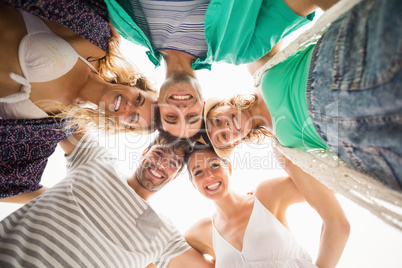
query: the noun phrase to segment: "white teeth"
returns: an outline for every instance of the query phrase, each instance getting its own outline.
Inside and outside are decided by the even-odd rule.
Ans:
[[[159,178],[162,178],[162,176],[154,170],[151,168],[150,167],[150,172],[155,176]]]
[[[192,96],[188,94],[186,95],[172,95],[171,98],[175,100],[187,100],[191,98]]]
[[[216,183],[209,185],[206,187],[208,190],[214,190],[218,188],[220,186],[221,182],[216,182]]]
[[[119,95],[116,100],[115,102],[114,109],[115,112],[119,110],[121,104],[121,100],[122,96],[120,95]]]
[[[234,116],[232,117],[234,125],[238,131],[239,129],[240,131],[240,126],[238,122],[236,117]]]

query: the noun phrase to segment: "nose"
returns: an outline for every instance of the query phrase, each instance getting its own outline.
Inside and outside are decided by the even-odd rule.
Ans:
[[[160,158],[157,164],[157,167],[161,170],[165,170],[168,166],[169,162],[168,158],[164,156],[165,157]]]
[[[186,109],[187,108],[187,104],[182,102],[181,102],[177,104],[177,108],[181,109],[182,110]]]
[[[206,178],[210,178],[214,177],[214,176],[211,170],[207,169],[206,168],[205,174]]]
[[[129,116],[134,113],[136,112],[136,108],[135,104],[134,106],[132,102],[128,101],[127,102],[124,106],[124,113],[128,114],[128,116]]]

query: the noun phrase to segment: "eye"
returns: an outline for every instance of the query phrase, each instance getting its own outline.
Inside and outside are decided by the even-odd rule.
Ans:
[[[221,120],[217,117],[215,117],[215,120],[217,124],[220,124],[221,122]]]
[[[194,176],[197,176],[203,173],[202,172],[201,170],[197,170],[194,174]]]
[[[142,99],[141,94],[139,94],[136,99],[136,103],[139,104],[140,104],[141,100]]]
[[[211,165],[211,169],[215,169],[220,167],[220,163],[212,163]]]
[[[176,119],[176,115],[170,114],[169,114],[165,116],[167,117],[165,118],[172,120]]]
[[[164,154],[161,152],[162,151],[156,150],[153,152],[159,156],[162,156]]]
[[[189,124],[190,122],[190,124],[197,121],[198,117],[198,115],[196,114],[189,114],[188,116],[187,114],[188,122]]]
[[[175,167],[177,167],[177,163],[174,161],[170,161],[170,164]]]
[[[139,114],[137,113],[133,113],[135,114],[131,114],[130,118],[130,122],[132,122],[137,123],[139,120]]]
[[[227,135],[223,133],[222,136],[222,137],[226,142],[227,140]]]

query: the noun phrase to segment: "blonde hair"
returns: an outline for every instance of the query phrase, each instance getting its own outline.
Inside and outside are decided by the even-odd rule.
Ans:
[[[220,114],[226,109],[223,105],[228,105],[231,107],[240,111],[247,111],[251,112],[252,107],[258,103],[258,97],[256,93],[251,94],[237,94],[233,97],[227,100],[223,100],[210,109],[207,115],[207,120],[213,120],[216,116]],[[264,126],[264,122],[262,119],[253,117],[252,114],[252,128],[250,132],[246,136],[242,138],[243,141],[251,143],[261,143],[265,137],[271,137],[274,135]]]
[[[136,87],[144,91],[149,92],[157,93],[150,82],[135,65],[123,57],[119,49],[118,42],[111,38],[109,42],[109,51],[106,56],[98,61],[98,73],[105,81],[110,83]],[[76,124],[80,126],[93,126],[109,134],[115,134],[118,132],[132,132],[138,134],[148,134],[155,131],[155,127],[152,125],[146,128],[133,128],[121,123],[94,104],[94,105],[84,107],[76,104],[71,104],[69,105],[59,105],[60,113],[54,116],[63,119],[69,118],[70,122],[68,126],[69,127]]]

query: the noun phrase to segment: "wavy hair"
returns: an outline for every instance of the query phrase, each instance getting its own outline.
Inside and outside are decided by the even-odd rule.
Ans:
[[[240,111],[247,111],[251,112],[252,107],[257,104],[258,100],[258,96],[255,92],[251,94],[237,94],[233,97],[227,100],[223,100],[219,103],[210,109],[207,115],[207,120],[213,120],[216,116],[220,114],[226,109],[223,105],[228,105],[231,107]],[[241,139],[246,142],[258,144],[262,142],[265,137],[272,137],[273,135],[264,125],[264,121],[260,118],[256,117],[252,115],[252,128],[250,132],[246,136]]]
[[[136,87],[144,91],[157,93],[150,82],[134,64],[123,57],[120,51],[118,42],[112,37],[109,42],[109,51],[106,56],[98,60],[98,73],[105,81],[114,84],[119,84],[129,86]],[[72,125],[87,126],[93,126],[109,134],[115,134],[119,132],[132,132],[138,134],[149,134],[155,131],[154,125],[151,125],[146,128],[136,128],[130,127],[118,121],[112,116],[110,116],[97,105],[83,105],[71,104],[65,106],[63,105],[59,106],[60,112],[54,117],[63,118],[67,118],[71,119],[69,127]]]

